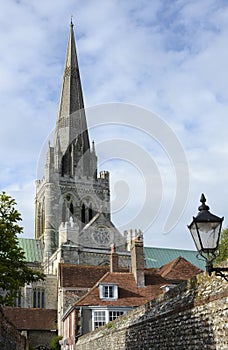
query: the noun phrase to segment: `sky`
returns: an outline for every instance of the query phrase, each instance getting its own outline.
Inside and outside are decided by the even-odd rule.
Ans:
[[[34,234],[34,214],[35,180],[42,177],[42,158],[45,153],[45,145],[55,127],[70,21],[73,16],[78,58],[89,127],[90,138],[95,140],[100,170],[109,170],[111,175],[111,204],[113,211],[113,223],[122,231],[133,228],[142,229],[146,246],[195,249],[187,228],[197,211],[201,194],[205,194],[212,213],[225,217],[224,227],[226,227],[228,189],[226,185],[228,173],[228,71],[227,67],[228,57],[228,1],[206,0],[195,1],[175,0],[166,1],[134,0],[130,1],[114,0],[65,0],[23,0],[0,0],[0,99],[1,117],[0,140],[0,189],[16,199],[18,210],[22,213],[24,232],[21,237],[33,238]]]

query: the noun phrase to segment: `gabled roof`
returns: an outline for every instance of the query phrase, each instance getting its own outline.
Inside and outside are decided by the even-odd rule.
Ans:
[[[104,213],[100,212],[98,212],[84,227],[82,230],[82,232],[86,231],[91,227],[97,222],[101,224],[106,225],[111,228],[114,229],[120,233],[113,223],[112,222],[112,221],[105,216]]]
[[[144,247],[144,252],[146,264],[147,269],[148,268],[159,268],[164,265],[172,261],[180,256],[187,260],[188,261],[192,264],[203,270],[205,270],[204,262],[198,259],[197,256],[197,252],[192,250],[186,250],[178,249],[166,248],[148,247]]]
[[[96,284],[88,293],[77,302],[76,301],[75,306],[99,306],[132,307],[141,305],[147,301],[162,293],[160,287],[168,282],[162,277],[156,274],[151,270],[146,272],[146,286],[142,288],[137,288],[133,274],[128,272],[117,272],[113,273],[107,272]],[[110,282],[118,285],[118,300],[101,300],[99,294],[99,283],[110,283]]]
[[[6,317],[15,325],[18,330],[57,330],[57,310],[49,309],[28,308],[8,307],[3,307],[3,311]]]
[[[168,280],[176,281],[181,280],[186,280],[202,272],[202,270],[197,267],[189,262],[185,259],[183,257],[179,256],[179,257],[175,259],[167,264],[162,266],[158,271],[160,275]]]
[[[29,262],[42,262],[43,258],[43,257],[42,245],[41,240],[24,238],[18,238],[19,245],[23,250],[25,254],[26,261]]]

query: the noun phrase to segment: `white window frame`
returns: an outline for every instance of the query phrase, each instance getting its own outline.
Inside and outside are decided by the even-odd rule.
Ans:
[[[119,308],[111,309],[105,309],[102,308],[98,309],[93,309],[92,312],[92,330],[94,330],[112,321],[132,309],[133,308],[122,309],[124,308],[117,309]],[[96,313],[102,313],[103,315],[103,319],[102,323],[104,323],[98,327],[95,327],[95,322],[98,322],[96,318]],[[120,314],[111,320],[110,319],[110,314],[112,313],[120,313]]]
[[[107,322],[106,317],[107,319],[106,310],[93,310],[92,315],[92,324],[93,330],[94,330],[106,324]],[[99,325],[100,326],[94,325],[97,323],[103,323]]]
[[[127,312],[123,310],[108,310],[108,314],[109,322],[111,322],[116,319],[120,316],[121,316]]]
[[[106,283],[101,283],[99,286],[99,291],[100,299],[111,300],[117,300],[118,298],[118,285],[116,284]]]

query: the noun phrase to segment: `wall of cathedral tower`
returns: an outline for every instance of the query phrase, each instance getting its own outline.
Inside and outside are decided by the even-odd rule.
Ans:
[[[90,145],[80,77],[73,28],[73,24],[71,23],[68,45],[63,76],[61,92],[53,146],[49,142],[46,159],[44,178],[36,182],[35,237],[42,240],[44,253],[44,268],[46,273],[56,274],[59,261],[76,264],[104,264],[109,253],[111,242],[122,247],[121,251],[126,252],[125,239],[111,222],[110,207],[110,181],[108,171],[103,171],[97,174],[97,159],[94,142]],[[123,266],[128,266],[127,259],[123,261]]]

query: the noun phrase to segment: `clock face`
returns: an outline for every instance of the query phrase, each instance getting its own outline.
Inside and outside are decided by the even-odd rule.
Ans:
[[[98,226],[94,231],[93,233],[93,237],[94,241],[100,245],[106,246],[110,244],[111,240],[110,230],[106,227],[102,226]]]

